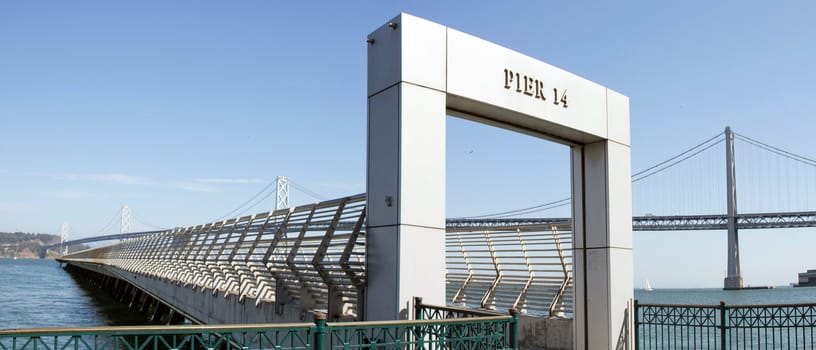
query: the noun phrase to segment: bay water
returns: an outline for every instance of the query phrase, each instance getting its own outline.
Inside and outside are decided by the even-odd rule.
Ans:
[[[84,280],[74,276],[61,268],[59,263],[53,260],[17,259],[0,259],[0,329],[75,327],[116,325],[130,325],[149,324],[144,316],[136,313],[104,291],[91,286]]]
[[[786,304],[816,303],[816,287],[805,287],[795,288],[786,286],[769,289],[752,289],[725,291],[720,288],[674,289],[655,289],[651,291],[636,289],[634,294],[637,301],[641,304],[682,304],[705,305],[718,305],[722,300],[728,305]]]

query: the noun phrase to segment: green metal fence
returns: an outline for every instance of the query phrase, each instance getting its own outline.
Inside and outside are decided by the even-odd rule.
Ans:
[[[682,305],[660,304],[640,304],[635,301],[635,341],[637,349],[816,349],[816,304],[741,305],[728,306],[723,301],[718,305]]]
[[[310,349],[310,335],[312,324],[307,323],[280,325],[231,325],[209,326],[151,326],[105,327],[17,330],[0,331],[0,350],[123,350],[240,349]]]
[[[444,306],[428,305],[423,303],[421,298],[415,298],[415,320],[429,320],[437,322],[419,327],[416,333],[419,337],[426,337],[441,348],[450,349],[518,349],[518,312],[514,309],[509,310],[509,316],[493,311]],[[442,320],[447,321],[438,324]]]
[[[273,325],[154,326],[102,327],[50,329],[10,330],[0,331],[0,350],[224,350],[273,349],[277,350],[378,349],[518,349],[517,333],[518,315],[486,315],[480,311],[457,310],[459,317],[447,317],[453,314],[445,314],[446,307],[424,305],[419,298],[414,313],[427,319],[399,321],[327,323],[324,314],[318,314],[314,323],[304,323]]]

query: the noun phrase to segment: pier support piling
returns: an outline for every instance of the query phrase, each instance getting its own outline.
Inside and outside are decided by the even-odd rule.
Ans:
[[[151,321],[156,322],[160,322],[164,317],[170,310],[168,307],[159,301],[156,301],[156,307],[151,317],[150,318]]]
[[[140,289],[136,288],[130,301],[128,305],[129,308],[134,309],[138,307],[138,302],[141,297],[143,293]]]
[[[139,310],[140,313],[147,313],[149,310],[154,300],[150,295],[145,294]]]

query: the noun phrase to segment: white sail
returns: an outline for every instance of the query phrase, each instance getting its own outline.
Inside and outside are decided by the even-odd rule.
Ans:
[[[650,284],[647,278],[645,285],[644,290],[649,291],[653,291],[653,289]]]

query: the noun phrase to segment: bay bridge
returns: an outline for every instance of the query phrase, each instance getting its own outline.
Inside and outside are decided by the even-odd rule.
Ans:
[[[681,178],[690,183],[679,187],[682,191],[692,191],[683,195],[670,193],[671,184],[659,183],[664,189],[655,193],[662,194],[669,193],[667,201],[661,205],[649,207],[655,200],[640,192],[641,188],[635,187],[635,204],[650,214],[632,216],[632,231],[661,231],[726,230],[729,236],[735,235],[738,230],[816,227],[816,210],[807,210],[816,189],[816,161],[733,132],[728,128],[725,133],[711,138],[633,176],[633,184],[644,183],[647,190],[655,185],[647,182],[661,173],[671,179]],[[570,205],[569,197],[536,206],[486,215],[446,219],[447,231],[499,230],[515,228],[556,226],[569,230],[572,218],[566,217],[545,217],[540,214]],[[117,241],[168,232],[155,226],[155,230],[102,235],[69,240],[43,247],[40,257],[45,257],[46,250],[94,242]],[[724,189],[729,184],[726,177],[732,178],[730,185],[749,205],[750,209],[771,209],[765,201],[759,201],[757,192],[778,194],[765,199],[782,210],[759,212],[736,213],[736,200],[731,211],[727,206],[728,198],[715,197],[731,192]],[[288,208],[290,179],[280,176],[275,180],[276,209]],[[692,211],[684,201],[702,201],[710,202],[694,204],[693,208],[703,207],[709,212],[666,215],[658,211]],[[735,140],[745,147],[746,154],[735,153],[731,147]],[[121,227],[127,227],[129,211],[123,210],[121,215],[115,218],[123,223]],[[737,186],[736,176],[741,173],[747,180],[745,185]],[[693,169],[684,169],[682,165],[696,162],[705,164],[692,164]],[[694,189],[712,191],[708,194],[693,193]],[[727,213],[715,214],[718,205]],[[711,171],[718,166],[722,171]],[[736,169],[729,175],[727,169]],[[738,264],[738,259],[728,265]],[[718,152],[723,157],[715,157]]]

